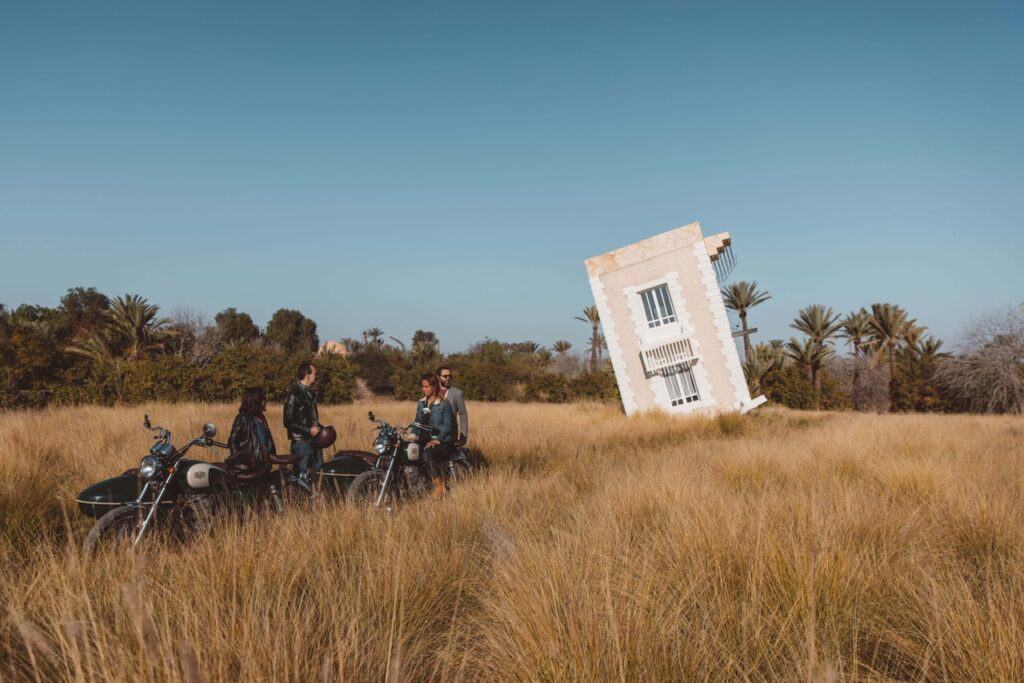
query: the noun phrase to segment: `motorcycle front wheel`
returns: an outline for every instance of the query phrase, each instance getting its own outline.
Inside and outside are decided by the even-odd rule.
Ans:
[[[90,556],[95,555],[101,547],[128,544],[132,542],[143,517],[144,511],[140,508],[120,506],[109,511],[99,518],[88,533],[83,546],[84,552]]]
[[[369,470],[358,475],[353,481],[347,493],[347,499],[349,503],[359,506],[372,506],[376,504],[380,496],[385,473],[377,470]],[[391,508],[397,500],[394,490],[390,486],[381,499],[380,507]]]

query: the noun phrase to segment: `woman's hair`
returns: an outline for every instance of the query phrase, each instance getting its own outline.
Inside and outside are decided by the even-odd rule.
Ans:
[[[265,403],[265,394],[263,388],[249,388],[244,391],[240,407],[238,412],[250,415],[258,415],[262,414]]]
[[[437,374],[430,372],[421,374],[420,385],[423,381],[427,381],[430,385],[433,391],[432,396],[434,398],[440,399],[440,382]]]

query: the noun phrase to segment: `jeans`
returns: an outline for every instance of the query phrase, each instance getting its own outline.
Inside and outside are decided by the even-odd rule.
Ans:
[[[302,440],[291,442],[291,446],[292,454],[299,456],[299,460],[292,465],[292,472],[293,476],[308,477],[307,473],[312,474],[319,471],[322,464],[322,449],[314,448],[311,441]]]
[[[429,475],[433,478],[441,478],[443,473],[443,466],[455,453],[454,445],[450,443],[444,443],[432,448],[426,448],[422,451]]]

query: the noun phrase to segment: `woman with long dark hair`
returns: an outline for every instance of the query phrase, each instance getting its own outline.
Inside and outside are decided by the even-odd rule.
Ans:
[[[433,483],[432,497],[438,497],[444,494],[442,474],[443,463],[449,459],[454,451],[453,413],[450,405],[441,396],[439,377],[433,373],[424,373],[421,377],[421,390],[424,397],[418,401],[415,424],[425,426],[415,428],[419,443],[423,446],[423,456]]]
[[[264,391],[260,388],[249,388],[244,391],[238,414],[234,421],[228,441],[232,457],[239,453],[249,453],[255,461],[266,467],[270,466],[269,457],[276,454],[276,449],[270,429],[265,416],[266,400]]]

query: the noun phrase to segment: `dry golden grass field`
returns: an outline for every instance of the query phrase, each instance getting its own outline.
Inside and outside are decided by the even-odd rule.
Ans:
[[[609,406],[472,405],[473,445],[485,454],[491,468],[443,500],[410,502],[392,516],[334,503],[253,518],[186,545],[157,544],[137,552],[107,552],[86,562],[78,550],[91,522],[76,511],[74,496],[85,485],[135,466],[150,444],[139,423],[146,412],[184,441],[211,419],[226,433],[235,412],[232,405],[195,405],[65,409],[0,415],[0,680],[147,681],[318,681],[875,680],[1024,681],[1024,419],[970,416],[813,415],[769,410],[753,416],[716,419],[626,418]],[[413,405],[379,402],[323,409],[324,420],[338,426],[340,447],[370,447],[368,407],[392,422],[410,421]],[[279,405],[268,416],[279,425]]]

